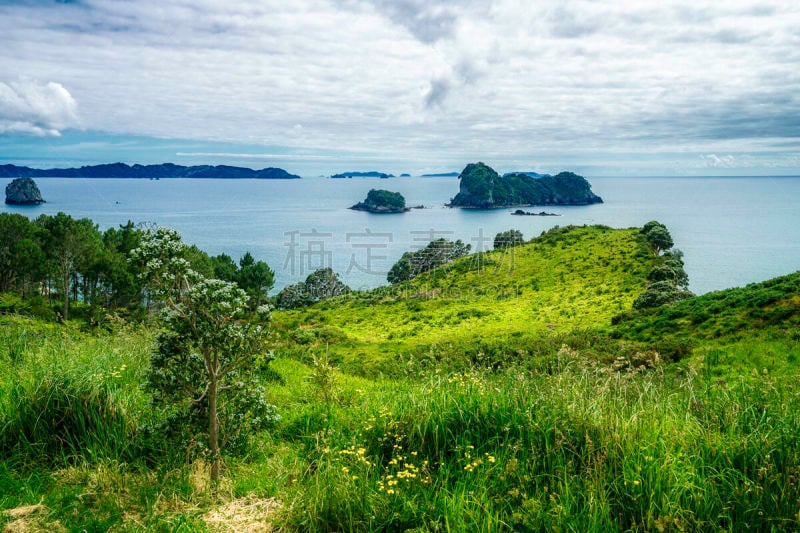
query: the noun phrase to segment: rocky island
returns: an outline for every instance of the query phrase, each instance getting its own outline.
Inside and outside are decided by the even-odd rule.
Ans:
[[[349,209],[365,211],[372,213],[401,213],[411,210],[406,205],[405,199],[400,193],[383,190],[379,190],[371,189],[368,193],[367,198],[363,201],[356,204]]]
[[[366,172],[347,172],[336,174],[330,176],[331,179],[337,179],[359,177],[367,177],[365,178],[375,177],[383,179],[390,178],[394,177],[394,175],[376,171],[368,171]]]
[[[448,205],[454,207],[486,209],[493,208],[540,205],[587,205],[597,203],[602,203],[602,199],[591,191],[591,186],[585,178],[571,172],[562,172],[554,176],[546,176],[535,178],[523,173],[512,174],[501,177],[494,169],[480,162],[467,165],[459,176],[460,184],[459,192]]]
[[[289,173],[283,169],[270,167],[259,170],[254,170],[249,168],[223,165],[207,165],[185,166],[168,163],[149,165],[114,163],[72,168],[36,169],[30,167],[11,165],[0,165],[0,177],[29,177],[104,178],[135,178],[146,179],[179,178],[238,179],[300,179],[300,176]]]
[[[538,213],[525,211],[521,209],[518,209],[511,213],[512,215],[523,216],[562,216],[559,214],[542,211]]]
[[[45,202],[41,195],[40,190],[32,178],[19,178],[15,179],[6,186],[5,193],[5,203],[9,205],[38,205]]]

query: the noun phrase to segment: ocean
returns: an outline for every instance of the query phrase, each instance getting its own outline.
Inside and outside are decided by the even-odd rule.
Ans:
[[[518,228],[528,240],[555,225],[603,224],[617,228],[640,226],[651,219],[665,223],[677,247],[683,251],[691,290],[698,294],[759,281],[800,270],[800,177],[640,178],[589,178],[592,188],[606,203],[587,206],[525,208],[529,211],[556,213],[561,216],[513,216],[510,209],[484,210],[451,209],[444,206],[459,190],[457,177],[429,177],[329,179],[318,177],[299,180],[248,180],[172,179],[152,180],[40,178],[36,181],[47,203],[33,207],[1,206],[2,211],[21,213],[31,218],[62,211],[76,218],[89,217],[103,229],[130,221],[168,226],[181,232],[185,241],[214,255],[225,252],[236,260],[247,251],[267,262],[277,275],[274,292],[286,285],[303,279],[316,268],[330,265],[352,288],[370,288],[386,284],[386,272],[405,251],[418,249],[434,238],[461,239],[475,251],[491,249],[495,233]],[[363,199],[370,188],[382,188],[403,193],[409,206],[425,206],[402,214],[380,215],[348,210],[350,206]]]

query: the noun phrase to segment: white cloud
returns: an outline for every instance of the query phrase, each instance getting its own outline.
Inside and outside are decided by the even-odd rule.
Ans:
[[[53,82],[43,84],[27,80],[18,81],[0,82],[0,133],[11,133],[32,134],[38,136],[59,136],[61,129],[78,126],[77,104],[69,92],[61,84]]]
[[[56,79],[81,99],[81,124],[88,129],[150,136],[347,151],[435,166],[474,160],[538,161],[557,153],[565,160],[574,155],[628,151],[642,153],[694,150],[696,154],[745,152],[767,139],[779,142],[800,138],[800,34],[800,4],[791,0],[667,0],[660,2],[569,0],[447,0],[315,0],[281,1],[143,0],[135,2],[84,0],[73,3],[0,3],[0,31],[4,35],[0,72],[13,72],[31,79]],[[73,99],[70,112],[60,115],[51,109],[13,118],[2,103],[0,129],[45,134],[76,124]],[[773,149],[797,152],[796,145]]]

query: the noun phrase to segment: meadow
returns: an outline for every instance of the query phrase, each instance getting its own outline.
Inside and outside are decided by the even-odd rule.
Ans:
[[[328,300],[307,309],[272,313],[270,343],[277,360],[253,370],[262,373],[282,420],[253,438],[249,447],[225,457],[222,483],[214,488],[208,484],[208,465],[191,450],[142,430],[160,417],[141,388],[156,332],[150,324],[115,319],[94,330],[79,320],[56,324],[14,314],[0,315],[0,526],[10,531],[266,531],[693,531],[796,530],[800,522],[800,400],[798,385],[800,273],[741,288],[708,294],[647,311],[630,308],[656,259],[635,229],[558,228],[519,248],[471,256],[402,284]]]

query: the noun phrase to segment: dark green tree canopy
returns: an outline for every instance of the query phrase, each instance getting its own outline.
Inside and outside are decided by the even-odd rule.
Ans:
[[[660,254],[660,253],[670,249],[674,244],[670,233],[664,225],[656,221],[650,221],[644,225],[640,232],[645,238],[656,256]]]
[[[683,254],[680,250],[672,249],[674,244],[666,226],[656,221],[650,221],[641,228],[640,232],[644,237],[653,253],[658,256],[657,263],[648,274],[647,278],[650,283],[644,292],[637,297],[633,304],[633,308],[650,308],[670,304],[694,295],[688,289],[689,281],[687,273],[684,269]]]
[[[281,309],[292,309],[305,307],[326,299],[349,293],[351,289],[339,279],[338,275],[330,268],[322,268],[316,270],[307,277],[305,281],[287,286],[279,292],[276,298],[276,306]]]

